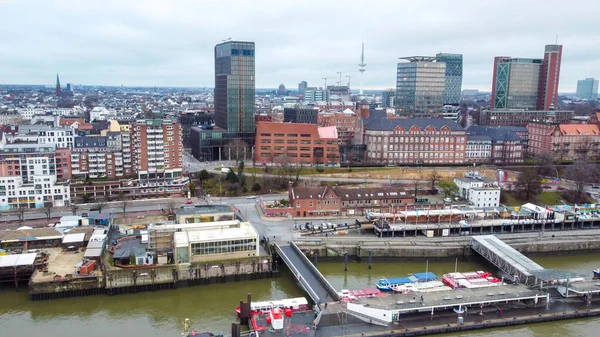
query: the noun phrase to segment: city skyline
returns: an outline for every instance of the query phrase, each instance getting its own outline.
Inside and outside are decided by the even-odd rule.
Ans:
[[[57,72],[67,83],[120,86],[214,87],[213,46],[230,37],[235,40],[255,41],[259,53],[256,65],[256,88],[277,88],[280,82],[293,89],[300,81],[306,80],[309,86],[323,86],[323,77],[335,77],[337,71],[350,76],[353,89],[358,89],[361,42],[365,42],[365,58],[368,68],[364,75],[364,90],[394,88],[398,57],[408,55],[434,55],[440,52],[464,54],[463,89],[491,90],[493,63],[495,56],[538,57],[541,46],[554,43],[558,33],[558,43],[564,46],[559,92],[575,92],[578,79],[598,76],[600,66],[600,46],[588,43],[600,38],[593,25],[594,19],[593,11],[586,10],[592,2],[581,0],[569,3],[570,16],[566,16],[559,9],[564,2],[551,1],[542,6],[514,1],[494,5],[465,1],[460,6],[439,1],[428,3],[375,3],[363,8],[342,2],[319,3],[317,12],[312,2],[256,4],[237,2],[232,4],[183,2],[172,4],[159,1],[78,3],[67,1],[55,3],[38,2],[0,1],[0,10],[5,14],[5,24],[0,29],[4,38],[0,62],[0,83],[5,84],[51,84]],[[398,19],[398,12],[424,13]],[[359,17],[361,25],[348,24],[347,18]],[[341,27],[333,28],[337,17]],[[305,25],[309,16],[311,24]],[[94,20],[86,19],[93,14]],[[336,19],[330,16],[335,11]]]

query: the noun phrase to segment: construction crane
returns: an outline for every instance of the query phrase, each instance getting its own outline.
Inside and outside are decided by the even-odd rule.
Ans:
[[[326,77],[322,78],[324,81],[324,90],[327,90],[327,79],[331,79],[334,77]]]
[[[351,76],[349,75],[345,76],[348,78],[348,90],[350,90]]]
[[[343,72],[337,72],[337,73],[339,76],[339,80],[338,84],[341,88],[342,84],[342,76]]]

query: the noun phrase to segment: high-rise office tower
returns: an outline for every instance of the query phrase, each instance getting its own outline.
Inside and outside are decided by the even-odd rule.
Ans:
[[[394,107],[395,97],[395,91],[392,87],[392,89],[388,89],[383,91],[382,94],[382,106],[387,108],[391,108]]]
[[[305,81],[301,81],[298,85],[298,90],[299,94],[304,94],[307,88],[307,82]]]
[[[562,50],[562,45],[546,45],[544,59],[500,57],[494,58],[494,65],[491,100],[491,109],[509,109],[546,110],[556,107],[558,96],[558,88]]]
[[[57,72],[56,81],[56,96],[61,96],[61,88],[59,78],[59,76]]]
[[[540,76],[543,60],[541,59],[533,59],[502,57],[496,57],[494,60],[494,67],[491,100],[491,107],[494,109],[503,109],[507,108],[535,110],[538,102]]]
[[[255,128],[254,115],[255,91],[255,42],[228,41],[215,46],[215,88],[214,92],[215,110],[215,121],[217,126],[231,132],[254,132]]]
[[[443,100],[445,85],[445,80],[446,64],[442,62],[434,62],[436,57],[415,56],[411,57],[400,58],[410,62],[400,62],[397,66],[397,82],[395,106],[405,112],[432,112],[441,111],[443,104]]]
[[[546,45],[542,67],[541,71],[538,104],[538,110],[547,110],[551,108],[555,108],[557,106],[558,96],[558,91],[562,53],[562,45]]]
[[[443,97],[444,97],[443,104],[456,104],[460,103],[462,86],[463,64],[463,54],[438,53],[436,56],[437,60],[436,62],[442,62],[446,64],[445,75],[445,87]]]
[[[587,78],[583,80],[578,80],[577,84],[577,88],[576,95],[581,99],[592,100],[596,100],[598,96],[598,89],[599,81],[593,78]]]

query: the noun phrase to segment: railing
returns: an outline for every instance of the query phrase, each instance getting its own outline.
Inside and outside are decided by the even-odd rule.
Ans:
[[[294,274],[295,276],[309,294],[309,295],[313,300],[316,303],[320,303],[320,299],[318,295],[313,290],[305,279],[300,277],[300,275],[299,271],[295,268],[293,264],[289,259],[283,252],[278,244],[275,245],[278,254],[284,261],[288,266]]]
[[[312,272],[318,279],[323,285],[332,297],[334,299],[339,302],[340,298],[338,293],[329,282],[322,274],[306,256],[298,246],[293,242],[291,242],[291,246],[296,252],[300,257],[303,262]]]

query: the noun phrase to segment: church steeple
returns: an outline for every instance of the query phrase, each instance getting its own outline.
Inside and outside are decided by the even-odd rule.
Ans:
[[[56,81],[56,96],[61,96],[61,88],[59,78],[59,76],[57,72]]]

